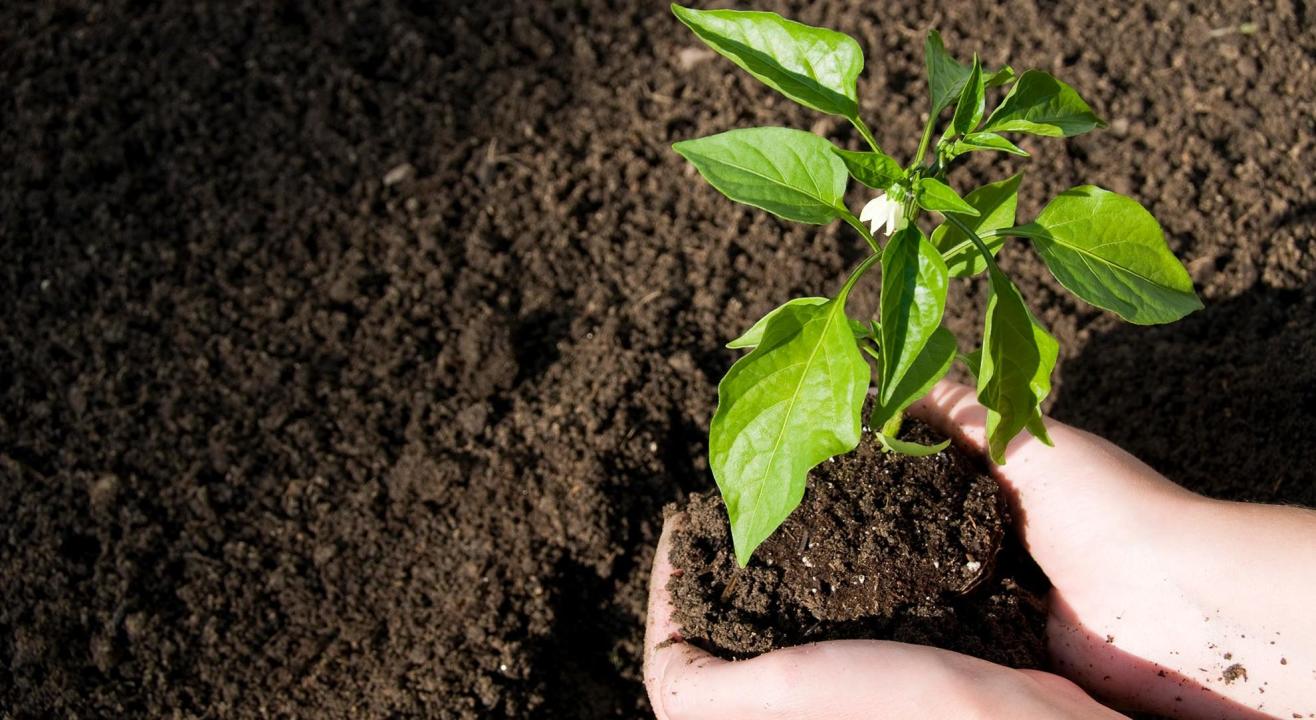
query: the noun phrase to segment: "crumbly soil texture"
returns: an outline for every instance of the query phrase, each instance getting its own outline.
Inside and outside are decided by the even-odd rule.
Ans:
[[[857,450],[824,463],[810,473],[802,503],[758,549],[745,569],[735,562],[726,510],[716,492],[693,495],[684,508],[673,540],[670,561],[680,571],[668,582],[683,639],[727,657],[741,658],[792,645],[841,638],[884,639],[938,646],[1016,667],[1045,667],[1045,579],[1007,532],[1008,514],[998,486],[977,461],[955,446],[925,458],[887,454],[872,433],[865,432]],[[904,439],[931,445],[942,438],[918,422],[906,429]]]
[[[851,149],[862,142],[844,122],[793,105],[702,47],[660,1],[201,0],[196,2],[6,0],[0,13],[0,717],[630,718],[647,715],[640,668],[648,572],[665,505],[712,488],[705,441],[719,379],[736,357],[722,345],[786,298],[834,292],[865,250],[846,226],[797,226],[725,200],[669,149],[673,141],[759,124],[812,129]],[[1218,497],[1311,504],[1316,500],[1316,362],[1316,194],[1310,160],[1316,149],[1316,38],[1310,2],[957,3],[764,0],[754,6],[851,33],[868,52],[858,96],[883,148],[904,161],[915,151],[926,105],[920,34],[935,25],[960,57],[1051,71],[1075,86],[1111,127],[1070,141],[1020,137],[1032,161],[977,153],[951,180],[964,189],[1025,169],[1019,217],[1030,220],[1055,192],[1088,181],[1139,198],[1157,216],[1204,298],[1206,309],[1171,327],[1127,327],[1065,294],[1024,242],[1006,245],[999,259],[1062,348],[1051,413],[1111,438],[1186,486]],[[987,287],[977,279],[956,283],[945,320],[968,352],[978,340]],[[854,315],[872,312],[878,287],[865,281],[850,297]]]

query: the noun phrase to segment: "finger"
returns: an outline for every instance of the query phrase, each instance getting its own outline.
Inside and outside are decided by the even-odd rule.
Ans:
[[[1044,569],[1066,559],[1089,542],[1112,543],[1123,534],[1139,532],[1159,524],[1153,520],[1173,501],[1181,501],[1188,493],[1133,456],[1104,439],[1049,418],[1043,419],[1054,446],[1050,448],[1026,432],[1013,439],[1006,449],[1004,465],[993,465],[991,470],[1002,486],[1026,545]],[[973,388],[945,380],[911,408],[911,415],[923,419],[968,448],[987,456],[986,409],[982,407]]]
[[[987,411],[979,402],[975,388],[944,379],[910,408],[910,414],[923,420],[950,436],[962,445],[972,449],[985,457],[989,454],[986,425]],[[1045,457],[1046,446],[1028,433],[1021,433],[1009,443],[1005,452],[1005,466],[1012,466],[1011,470]],[[1043,419],[1049,433],[1055,443],[1055,434],[1066,434],[1079,432],[1069,426],[1049,418]],[[1022,479],[1028,473],[1013,472]]]
[[[681,677],[678,705],[668,705],[665,720],[766,720],[773,718],[844,720],[933,720],[972,717],[1038,717],[1115,718],[1067,681],[1013,670],[978,659],[935,648],[885,641],[841,640],[787,648],[746,661],[677,671]]]
[[[674,608],[667,587],[674,571],[669,558],[673,532],[683,519],[681,515],[672,515],[665,520],[653,561],[650,582],[644,658],[644,679],[649,698],[658,720],[682,720],[690,715],[682,710],[682,693],[695,679],[700,669],[723,662],[694,646],[684,642],[674,618]]]
[[[824,717],[837,719],[871,717],[880,708],[891,712],[887,717],[928,717],[913,714],[917,708],[928,709],[926,697],[920,692],[881,690],[890,679],[894,688],[916,680],[924,682],[943,675],[963,661],[982,662],[943,651],[901,644],[865,641],[824,643],[790,648],[734,663],[721,660],[684,641],[674,618],[674,608],[667,584],[676,571],[669,560],[672,536],[684,519],[676,514],[665,522],[653,562],[646,629],[644,679],[657,720],[691,720],[770,717]]]
[[[657,720],[707,720],[775,718],[846,720],[865,718],[960,718],[982,713],[984,700],[1008,717],[1055,715],[1052,692],[1037,693],[1032,676],[960,654],[928,647],[878,641],[834,641],[778,650],[746,661],[732,663],[718,659],[681,639],[667,585],[674,572],[669,556],[673,533],[683,519],[679,515],[668,518],[659,541],[651,576],[649,609],[646,627],[644,678]],[[1075,711],[1066,716],[1088,717]]]
[[[689,697],[693,708],[704,711],[691,718],[740,718],[746,720],[781,718],[841,720],[959,718],[971,716],[972,697],[993,695],[991,679],[998,672],[1013,672],[969,657],[932,648],[885,641],[842,640],[785,648],[745,661],[723,665],[710,674],[707,684]]]

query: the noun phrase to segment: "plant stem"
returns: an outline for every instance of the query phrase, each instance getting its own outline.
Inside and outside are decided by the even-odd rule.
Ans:
[[[907,191],[902,210],[903,227],[910,226],[915,224],[919,214],[919,208],[916,201],[916,189],[912,188]]]
[[[865,240],[876,255],[881,256],[882,249],[868,228],[857,218],[847,210],[841,208],[842,218],[858,232]]]
[[[1009,237],[1013,236],[1033,238],[1046,237],[1044,232],[1036,230],[1030,225],[987,230],[977,236],[980,241],[987,239],[999,237]],[[942,254],[943,259],[947,260],[964,249],[974,244],[973,238],[959,243]],[[953,222],[962,230],[962,224]],[[950,216],[946,216],[949,222],[951,220]]]
[[[937,118],[936,114],[930,114],[925,126],[923,134],[915,157],[911,167],[921,165],[928,149],[935,126]]]
[[[861,118],[857,116],[849,117],[851,124],[855,127],[872,150],[876,153],[882,154],[882,152],[870,130]]]
[[[997,268],[994,257],[990,250],[976,232],[970,228],[952,214],[944,214],[945,219],[954,225],[969,238],[976,247],[987,263],[990,268]]]
[[[849,293],[858,281],[869,269],[881,259],[881,252],[869,256],[858,266],[854,269],[837,295],[841,305],[843,306],[848,298]]]

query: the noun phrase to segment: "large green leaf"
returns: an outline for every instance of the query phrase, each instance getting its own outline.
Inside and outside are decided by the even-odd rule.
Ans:
[[[948,285],[947,269],[941,255],[916,226],[910,224],[893,236],[882,254],[882,284],[879,302],[880,329],[880,347],[882,359],[880,398],[884,404],[892,402],[899,386],[940,324],[945,307]]]
[[[726,344],[727,349],[752,349],[759,344],[768,325],[775,316],[791,307],[803,305],[809,306],[826,304],[830,299],[823,297],[801,297],[792,299],[768,312],[740,336]]]
[[[1050,377],[1058,356],[1058,343],[1031,315],[1018,289],[993,265],[989,268],[990,292],[977,382],[979,402],[988,410],[986,427],[990,454],[994,463],[1003,464],[1005,447],[1021,430],[1033,424],[1035,416],[1039,416],[1041,404],[1051,390]]]
[[[897,385],[889,400],[884,401],[880,394],[874,398],[873,408],[869,418],[869,426],[874,430],[893,436],[897,431],[901,415],[911,405],[929,392],[934,385],[946,375],[956,355],[956,341],[952,333],[943,327],[938,327],[933,332],[926,344]]]
[[[868,187],[881,190],[887,190],[903,176],[904,172],[898,161],[884,153],[861,151],[850,151],[834,148],[834,152],[842,159],[851,176]]]
[[[980,235],[993,230],[1008,228],[1014,225],[1018,192],[1021,176],[1017,174],[1004,180],[982,186],[969,193],[964,200],[980,213],[977,217],[955,213],[955,218]],[[946,222],[936,228],[931,236],[931,242],[942,253],[952,277],[968,277],[979,273],[986,269],[986,261],[968,237],[952,223]],[[983,240],[994,256],[1006,241],[1006,237],[990,237]]]
[[[754,549],[776,529],[801,501],[808,471],[827,458],[854,449],[860,439],[862,407],[871,371],[859,351],[844,311],[843,297],[821,305],[796,304],[783,309],[770,320],[759,345],[733,365],[719,385],[719,403],[710,427],[709,463],[729,513],[736,558],[741,566],[746,565]]]
[[[858,117],[856,82],[863,67],[863,52],[855,40],[845,34],[790,21],[770,12],[722,10],[695,10],[673,4],[672,9],[675,15],[709,46],[766,84],[796,102],[822,112],[852,118]]]
[[[835,154],[831,143],[811,133],[785,128],[763,127],[735,130],[703,138],[675,143],[673,148],[692,163],[709,183],[733,200],[766,210],[786,219],[815,224],[823,224],[835,219],[843,212],[843,197],[847,182],[845,163]]]
[[[1062,285],[1087,302],[1116,313],[1127,321],[1138,324],[1170,323],[1202,307],[1189,275],[1166,245],[1160,226],[1152,215],[1135,200],[1091,185],[1072,188],[1051,201],[1033,224],[1025,228],[1045,263]]]
[[[958,99],[971,72],[971,68],[956,61],[946,50],[939,33],[935,30],[930,30],[925,41],[925,60],[933,118],[950,104]]]
[[[1033,413],[1025,427],[1028,431],[1046,445],[1054,446],[1046,429],[1040,406]],[[970,353],[957,355],[963,361],[976,383],[980,370],[982,351],[978,349]]]
[[[920,178],[917,190],[916,200],[920,207],[929,210],[944,213],[949,212],[974,216],[978,216],[978,211],[964,200],[953,188],[941,181],[931,177]]]
[[[1091,109],[1074,89],[1045,72],[1029,70],[1021,76],[1004,99],[987,120],[983,129],[992,132],[1022,132],[1051,137],[1067,137],[1077,135],[1106,125]]]

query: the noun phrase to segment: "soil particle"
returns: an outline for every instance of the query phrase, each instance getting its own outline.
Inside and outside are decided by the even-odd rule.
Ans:
[[[1246,682],[1247,678],[1247,670],[1243,665],[1236,663],[1226,668],[1223,672],[1221,679],[1227,684],[1231,684],[1240,679]]]
[[[930,457],[914,458],[884,453],[872,433],[865,433],[858,450],[817,466],[809,477],[803,502],[757,550],[746,568],[736,567],[725,509],[716,493],[694,495],[685,509],[685,523],[673,536],[672,563],[683,572],[668,583],[684,638],[725,656],[743,657],[810,641],[847,637],[895,639],[939,646],[1022,667],[1038,667],[1044,662],[1044,616],[1040,599],[1045,585],[1012,543],[1004,543],[1007,519],[997,483],[968,455],[954,447]],[[910,422],[904,438],[929,445],[942,439],[922,423]],[[1002,551],[1010,555],[998,564]]]

